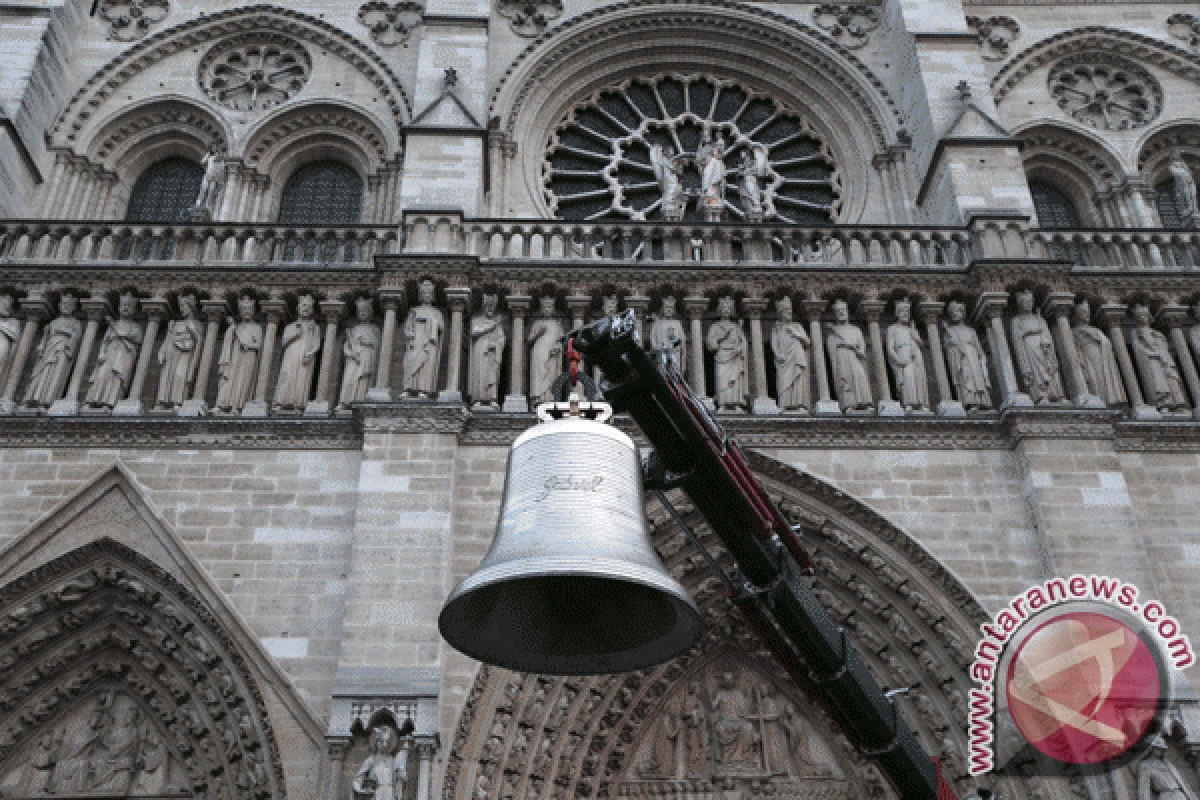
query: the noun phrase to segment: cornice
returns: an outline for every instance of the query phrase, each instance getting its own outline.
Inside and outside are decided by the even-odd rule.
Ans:
[[[107,447],[156,449],[267,449],[359,450],[362,446],[362,424],[352,419],[287,418],[257,419],[212,417],[194,418],[144,416],[138,417],[54,417],[17,415],[0,418],[0,448]]]

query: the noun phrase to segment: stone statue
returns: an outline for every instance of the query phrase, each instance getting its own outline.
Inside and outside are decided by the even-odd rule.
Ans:
[[[1131,344],[1147,403],[1161,410],[1173,411],[1187,408],[1188,401],[1179,370],[1172,355],[1167,337],[1150,326],[1151,322],[1149,309],[1143,305],[1136,305],[1133,310],[1135,324],[1131,332]]]
[[[683,696],[678,694],[666,702],[656,722],[651,738],[651,745],[647,757],[638,770],[641,776],[677,779],[680,760],[683,730],[682,709]]]
[[[86,716],[86,721],[80,720],[72,726],[65,738],[58,754],[49,788],[55,793],[72,794],[82,793],[90,789],[89,772],[92,754],[103,735],[107,720],[107,713],[102,699],[91,710]]]
[[[124,795],[130,790],[135,773],[138,769],[138,753],[141,737],[140,732],[141,712],[130,698],[119,696],[114,702],[106,725],[89,760],[90,784],[89,789],[98,794]]]
[[[1091,315],[1089,302],[1081,300],[1075,307],[1073,331],[1074,340],[1089,393],[1099,397],[1108,405],[1127,403],[1127,397],[1111,343],[1104,332],[1090,324]]]
[[[200,162],[205,169],[194,207],[195,209],[209,212],[210,215],[216,211],[215,205],[224,181],[224,165],[218,154],[217,148],[213,144]]]
[[[161,366],[156,401],[157,408],[170,408],[182,404],[191,398],[199,366],[204,335],[204,327],[197,317],[197,300],[194,294],[187,293],[179,296],[179,306],[181,318],[168,323],[163,341],[158,352],[158,360]]]
[[[256,306],[254,298],[247,294],[238,300],[238,321],[229,318],[218,362],[218,388],[215,407],[221,411],[239,413],[253,397],[261,350],[264,342],[263,327],[254,321]]]
[[[813,774],[811,768],[806,765],[794,764],[791,734],[786,721],[786,710],[790,704],[785,700],[780,700],[770,686],[764,685],[758,689],[758,716],[763,726],[763,752],[766,771],[771,775],[783,775],[794,777]],[[803,756],[807,759],[806,751]]]
[[[134,795],[150,795],[163,793],[166,789],[170,757],[168,750],[158,733],[151,728],[147,727],[140,746],[139,755],[141,770],[137,776],[133,788]]]
[[[317,356],[321,346],[321,332],[319,323],[314,319],[315,303],[312,295],[300,295],[297,301],[297,319],[284,328],[280,345],[282,355],[274,399],[275,409],[304,409],[310,399],[313,375],[317,364]]]
[[[1176,149],[1172,154],[1167,166],[1173,181],[1173,187],[1177,200],[1181,218],[1185,225],[1196,225],[1200,220],[1198,212],[1197,187],[1196,181],[1191,169],[1184,160],[1181,153]]]
[[[133,320],[138,304],[136,297],[130,293],[124,293],[119,299],[117,319],[109,318],[107,329],[100,346],[96,364],[90,380],[90,386],[85,399],[85,406],[100,409],[111,409],[126,396],[132,379],[143,334],[142,326]]]
[[[768,159],[769,151],[766,145],[757,142],[751,144],[748,150],[743,150],[740,172],[739,196],[748,221],[762,222],[765,212],[765,200],[762,183],[768,176]]]
[[[745,409],[748,394],[747,375],[747,341],[740,322],[734,320],[734,299],[730,296],[724,296],[717,300],[719,319],[709,327],[705,343],[708,350],[714,353],[714,396],[719,411]]]
[[[664,220],[672,222],[682,221],[686,206],[686,197],[682,182],[682,165],[680,157],[676,154],[673,147],[653,144],[649,147],[650,162],[661,191],[660,207]]]
[[[775,303],[780,318],[771,332],[770,343],[776,366],[777,401],[781,410],[808,409],[811,399],[808,353],[811,341],[804,325],[794,321],[792,301],[786,294]]]
[[[556,314],[554,295],[543,295],[539,300],[539,315],[532,323],[527,335],[527,340],[531,347],[529,363],[530,375],[529,392],[531,403],[536,404],[553,401],[551,390],[556,379],[562,371],[563,337],[565,333],[563,326]]]
[[[498,299],[496,294],[484,294],[481,314],[472,317],[470,327],[470,363],[467,388],[469,397],[475,406],[496,406],[499,400],[500,381],[502,360],[507,338],[503,323],[497,311]]]
[[[886,335],[886,355],[893,372],[900,402],[906,409],[923,410],[929,408],[929,394],[920,333],[912,320],[910,301],[897,300],[895,304],[896,322],[888,327]]]
[[[1174,766],[1166,758],[1166,748],[1164,740],[1159,734],[1152,740],[1147,752],[1137,767],[1137,800],[1196,800],[1196,796],[1187,786]]]
[[[418,287],[418,305],[410,310],[405,322],[404,331],[406,348],[403,360],[404,392],[409,396],[428,396],[437,393],[445,323],[443,312],[434,306],[435,286],[430,280],[423,280]]]
[[[684,699],[683,709],[685,776],[691,778],[709,777],[709,765],[708,712],[700,692],[698,684],[693,683],[689,687]]]
[[[986,356],[974,328],[965,323],[965,304],[952,300],[947,305],[946,311],[948,320],[942,322],[942,338],[951,381],[954,385],[958,400],[966,410],[991,408],[990,384]]]
[[[720,221],[723,211],[726,185],[725,144],[722,136],[706,129],[695,157],[697,166],[701,169],[700,205],[706,219],[711,222]]]
[[[1034,311],[1034,300],[1032,292],[1024,291],[1017,295],[1017,312],[1012,321],[1013,346],[1017,357],[1017,366],[1031,398],[1036,405],[1065,402],[1066,398],[1061,379],[1053,338],[1046,320]]]
[[[717,745],[716,758],[722,768],[735,771],[761,769],[761,762],[758,756],[758,749],[762,741],[752,719],[749,701],[743,689],[739,686],[734,673],[726,671],[717,677],[717,690],[713,698],[714,730]]]
[[[356,798],[371,798],[375,800],[404,800],[404,792],[407,780],[406,754],[399,749],[399,732],[391,725],[380,725],[373,728],[371,734],[370,754],[364,761],[355,776],[352,785]]]
[[[0,376],[3,376],[10,357],[14,352],[21,333],[21,321],[14,316],[15,298],[11,293],[0,294]]]
[[[678,370],[684,370],[687,358],[686,351],[686,335],[684,326],[677,313],[677,302],[674,295],[667,294],[662,297],[662,306],[650,328],[650,344],[653,351],[667,350],[671,355]]]
[[[72,294],[64,293],[58,301],[59,315],[45,326],[37,350],[38,359],[32,371],[25,395],[25,405],[34,408],[49,407],[62,396],[70,376],[84,327],[83,322],[74,316],[78,307],[78,299]]]
[[[355,300],[356,322],[346,333],[343,345],[344,367],[338,405],[338,409],[346,409],[350,404],[363,402],[374,382],[382,339],[379,327],[374,324],[374,303],[371,297],[361,296]]]
[[[844,300],[838,300],[833,303],[835,321],[830,327],[826,339],[826,345],[829,356],[837,398],[843,410],[859,410],[872,408],[873,401],[867,369],[865,341],[861,329],[850,322],[848,306]]]

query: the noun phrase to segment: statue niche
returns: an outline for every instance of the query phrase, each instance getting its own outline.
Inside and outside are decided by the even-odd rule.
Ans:
[[[666,695],[638,747],[628,779],[632,796],[683,796],[720,785],[753,785],[769,778],[781,796],[806,796],[819,788],[821,797],[857,797],[834,753],[808,703],[792,697],[756,669],[731,657],[711,660],[683,679]]]

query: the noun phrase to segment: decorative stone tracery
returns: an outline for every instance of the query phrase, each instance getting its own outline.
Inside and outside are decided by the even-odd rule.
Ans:
[[[369,30],[373,41],[383,47],[406,46],[411,32],[422,20],[425,8],[419,3],[407,0],[389,4],[383,0],[372,0],[361,6],[358,15],[358,21]]]
[[[972,16],[967,16],[966,21],[969,29],[978,36],[984,59],[993,61],[1005,58],[1009,53],[1011,43],[1020,36],[1020,27],[1016,20],[1007,16],[995,16],[987,18]]]
[[[835,5],[828,4],[819,6],[813,10],[813,22],[820,28],[826,31],[840,44],[851,49],[863,47],[868,43],[870,34],[879,28],[881,23],[880,10],[876,7],[857,5]]]
[[[1106,130],[1123,130],[1145,126],[1157,116],[1162,107],[1162,88],[1150,73],[1131,61],[1105,53],[1089,52],[1064,59],[1051,69],[1048,79],[1051,94],[1062,109],[1075,119],[1094,127]]]
[[[145,35],[150,29],[152,25],[156,24],[166,17],[170,9],[168,0],[102,0],[97,12],[99,16],[110,24],[109,38],[121,41],[132,41]]]
[[[499,14],[509,20],[512,29],[518,36],[529,37],[536,36],[546,29],[549,23],[561,16],[564,9],[562,0],[497,0],[496,9]]]
[[[1167,25],[1168,31],[1172,37],[1182,40],[1189,48],[1200,49],[1200,17],[1191,14],[1177,13],[1167,18]]]
[[[259,111],[283,104],[297,93],[307,82],[312,70],[311,58],[301,45],[289,37],[270,34],[258,34],[249,38],[238,37],[216,45],[202,59],[199,69],[199,81],[206,94],[215,102],[227,108],[240,111]]]

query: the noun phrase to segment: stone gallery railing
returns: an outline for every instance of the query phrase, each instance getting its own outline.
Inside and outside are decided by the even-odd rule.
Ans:
[[[969,229],[655,225],[465,220],[448,212],[407,213],[402,247],[398,229],[367,226],[319,228],[230,225],[139,226],[116,223],[0,222],[0,413],[37,415],[330,416],[369,402],[465,403],[482,411],[522,412],[565,391],[563,334],[603,314],[633,310],[646,345],[670,351],[696,391],[724,414],[965,418],[1021,407],[1127,410],[1135,419],[1191,419],[1200,396],[1200,274],[1191,275],[1198,235],[1183,231],[1039,231],[1014,218],[977,219]],[[1117,254],[1140,263],[1073,263],[1058,247]]]

